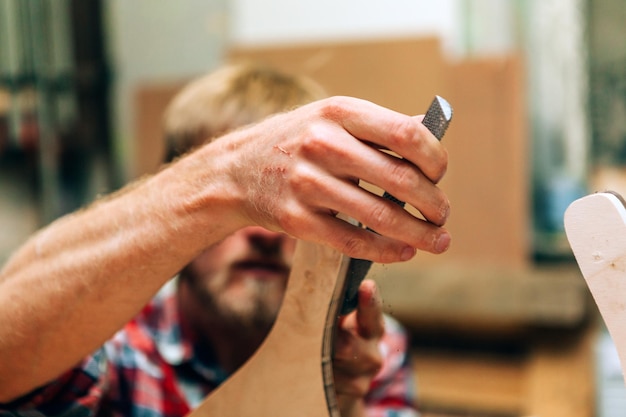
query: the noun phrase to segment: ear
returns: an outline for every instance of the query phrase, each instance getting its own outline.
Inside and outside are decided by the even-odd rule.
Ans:
[[[618,194],[606,192],[589,195],[573,202],[565,212],[565,229],[567,237],[579,267],[597,305],[601,315],[616,346],[620,359],[623,375],[626,376],[626,210],[623,199]]]

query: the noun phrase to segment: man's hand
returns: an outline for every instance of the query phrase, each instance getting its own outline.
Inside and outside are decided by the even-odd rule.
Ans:
[[[340,410],[343,417],[364,415],[364,398],[368,391],[372,381],[382,366],[382,356],[379,350],[379,342],[384,333],[384,324],[382,312],[382,301],[374,281],[365,279],[361,284],[358,295],[358,305],[356,310],[347,315],[340,318],[335,341],[333,360],[333,367],[334,383]]]
[[[437,185],[447,170],[447,151],[422,122],[423,116],[407,116],[366,101],[347,97],[331,97],[267,119],[261,123],[214,142],[221,150],[215,153],[229,166],[225,174],[214,178],[227,178],[229,194],[239,199],[234,206],[239,219],[273,230],[284,232],[294,237],[330,246],[350,257],[388,263],[409,260],[418,249],[439,254],[448,248],[450,236],[444,228],[449,212],[449,201]],[[424,218],[419,218],[390,201],[359,186],[360,181],[379,187],[417,209]],[[335,217],[339,212],[369,227],[377,233],[352,225]],[[390,150],[401,159],[381,150]]]

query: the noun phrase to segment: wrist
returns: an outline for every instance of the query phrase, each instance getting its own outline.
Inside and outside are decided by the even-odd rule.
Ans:
[[[177,234],[188,235],[186,239],[191,239],[203,248],[220,240],[237,230],[250,224],[250,220],[246,217],[244,209],[246,202],[244,193],[233,178],[233,170],[231,162],[234,158],[219,140],[193,152],[172,164],[152,178],[150,195],[159,201],[170,228]]]

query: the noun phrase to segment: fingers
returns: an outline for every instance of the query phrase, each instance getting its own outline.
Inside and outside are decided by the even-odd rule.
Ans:
[[[356,397],[352,395],[337,393],[337,400],[340,416],[362,416],[366,415],[366,407],[364,402],[361,397]]]
[[[382,301],[375,282],[370,279],[364,279],[359,288],[357,309],[351,313],[341,318],[338,325],[339,331],[337,342],[335,348],[335,359],[341,361],[353,370],[353,374],[362,373],[372,369],[372,363],[376,367],[380,357],[377,344],[384,334],[384,323],[382,307]]]
[[[347,178],[358,179],[377,186],[415,207],[428,221],[440,226],[445,224],[449,214],[450,206],[447,197],[436,185],[447,169],[447,152],[441,144],[421,122],[423,116],[409,117],[361,100],[342,98],[336,98],[320,111],[326,116],[339,118],[337,122],[342,129],[314,130],[311,135],[328,136],[333,139],[328,141],[311,142],[313,148],[307,152],[307,157],[312,158],[317,164],[326,166],[331,174]],[[380,147],[391,149],[405,159],[379,151]],[[368,226],[378,230],[366,222]]]
[[[326,213],[321,213],[308,220],[304,220],[306,226],[302,228],[300,238],[306,240],[326,244],[351,257],[371,260],[380,263],[389,263],[409,260],[416,254],[416,248],[434,253],[440,253],[446,250],[450,241],[449,234],[444,230],[426,222],[416,220],[423,227],[423,233],[413,239],[408,239],[410,243],[384,236],[350,224],[343,220],[331,217]]]
[[[409,260],[414,254],[415,248],[433,253],[441,253],[448,248],[450,241],[449,233],[445,229],[417,218],[397,205],[370,192],[348,181],[343,181],[318,173],[312,172],[305,175],[298,175],[298,181],[291,186],[297,189],[296,193],[309,204],[317,206],[317,213],[303,221],[309,234],[300,237],[311,240],[314,235],[349,256],[368,259],[381,263]],[[352,226],[341,220],[328,218],[330,213],[348,213],[353,218],[375,230],[378,234]]]
[[[360,154],[349,157],[338,152],[336,154],[331,151],[326,152],[329,166],[335,166],[338,175],[355,177],[370,184],[375,184],[391,194],[415,207],[428,221],[440,227],[446,223],[450,210],[450,204],[446,195],[415,166],[404,160],[367,147]],[[378,231],[372,222],[376,223],[375,215],[371,214],[371,218],[362,220],[367,225]],[[377,213],[371,209],[369,213]]]
[[[325,103],[324,113],[326,117],[337,121],[353,136],[361,140],[375,144],[379,147],[393,151],[420,168],[425,175],[433,182],[438,182],[445,173],[447,165],[447,153],[440,143],[421,122],[423,116],[410,117],[363,100],[336,97]]]
[[[333,374],[335,387],[338,393],[342,393],[357,396],[364,396],[367,392],[372,380],[382,367],[382,358],[378,348],[377,339],[373,340],[367,340],[363,339],[351,332],[343,332],[337,339],[335,347],[335,354],[333,358]]]
[[[356,378],[336,371],[336,367],[333,377],[335,390],[338,396],[340,395],[345,396],[346,400],[343,401],[348,401],[348,398],[357,399],[365,397],[369,390],[371,383],[371,377],[360,377]]]
[[[360,285],[358,293],[358,303],[356,317],[358,334],[365,339],[380,339],[384,333],[384,324],[382,306],[382,300],[375,282],[369,279],[365,279]]]
[[[372,380],[379,371],[382,365],[382,358],[378,344],[384,333],[384,325],[382,309],[382,302],[375,283],[371,280],[364,280],[359,288],[359,302],[356,310],[340,320],[337,335],[333,360],[334,370],[334,382],[338,394],[359,398],[366,395]]]

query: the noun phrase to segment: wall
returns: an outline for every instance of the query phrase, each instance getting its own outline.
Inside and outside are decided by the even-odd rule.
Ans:
[[[372,1],[348,0],[344,1],[322,0],[311,2],[296,2],[288,0],[273,0],[261,2],[253,0],[235,0],[232,6],[232,41],[237,44],[269,44],[302,43],[341,39],[368,38],[425,34],[430,35],[438,35],[444,39],[448,47],[453,47],[453,41],[457,37],[459,1],[453,0],[442,0],[435,2],[424,0],[406,0]]]

